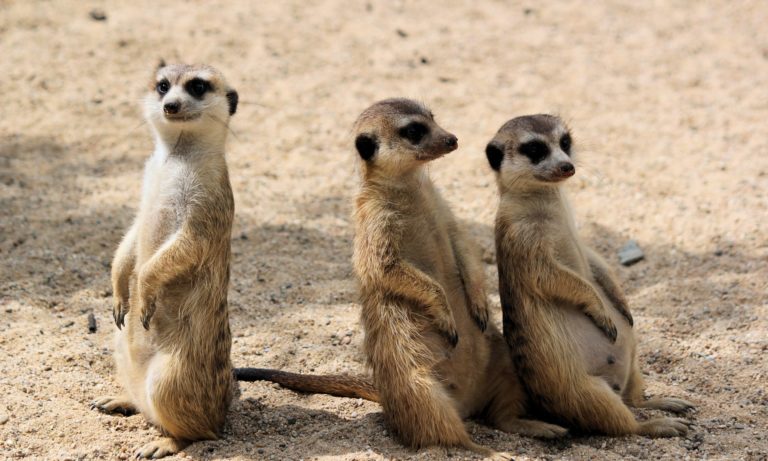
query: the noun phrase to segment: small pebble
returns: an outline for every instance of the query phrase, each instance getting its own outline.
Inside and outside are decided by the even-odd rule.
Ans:
[[[97,326],[95,317],[93,313],[91,311],[88,316],[88,331],[91,333],[95,333],[97,330]]]
[[[102,10],[98,9],[94,9],[89,12],[90,17],[94,20],[99,21],[104,21],[108,18],[107,17],[106,13]]]
[[[0,425],[2,425],[9,421],[9,415],[4,413],[0,413]]]
[[[629,266],[643,259],[644,259],[644,253],[635,240],[630,240],[620,249],[618,253],[619,259],[621,264],[625,266]]]

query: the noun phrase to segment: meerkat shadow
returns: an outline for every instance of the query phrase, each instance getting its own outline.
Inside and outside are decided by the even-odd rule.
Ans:
[[[11,242],[9,250],[0,252],[0,259],[6,268],[12,268],[12,277],[18,285],[32,285],[37,296],[45,297],[51,305],[63,304],[83,289],[102,287],[105,297],[111,293],[108,281],[112,255],[135,213],[129,206],[115,206],[107,197],[87,196],[79,184],[84,181],[109,181],[124,174],[128,163],[139,174],[142,159],[123,157],[117,159],[107,155],[97,159],[82,156],[82,147],[61,142],[51,137],[40,137],[15,134],[0,137],[0,182],[6,188],[0,199],[0,218],[3,222],[5,242]],[[140,195],[138,182],[135,187],[135,196]],[[67,270],[56,269],[63,264]]]
[[[232,272],[230,292],[230,303],[236,321],[240,314],[247,316],[256,314],[252,308],[254,298],[267,298],[268,302],[260,304],[260,315],[272,316],[286,309],[305,310],[308,303],[323,306],[336,306],[340,304],[357,304],[358,296],[351,263],[353,231],[351,220],[350,197],[330,194],[319,197],[313,196],[294,204],[298,214],[302,216],[301,223],[272,224],[260,223],[256,216],[242,213],[238,216],[232,239]]]
[[[322,456],[334,457],[363,452],[373,455],[384,456],[394,451],[405,451],[391,435],[383,435],[386,430],[383,414],[379,411],[343,417],[333,412],[308,408],[301,403],[272,406],[256,398],[248,397],[233,402],[223,434],[219,440],[195,443],[184,451],[194,459],[206,459],[212,456],[224,458],[246,456],[258,459],[295,459]]]

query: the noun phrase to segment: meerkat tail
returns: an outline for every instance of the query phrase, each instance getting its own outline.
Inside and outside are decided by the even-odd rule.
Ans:
[[[259,381],[270,381],[297,392],[325,394],[340,397],[359,398],[379,403],[379,396],[370,378],[345,375],[313,375],[294,373],[271,369],[257,368],[234,368],[234,375],[237,380],[250,382]]]

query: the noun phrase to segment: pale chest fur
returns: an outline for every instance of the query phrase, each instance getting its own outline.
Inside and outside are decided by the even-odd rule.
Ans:
[[[195,189],[195,180],[193,172],[184,162],[177,158],[169,157],[161,152],[156,152],[146,164],[142,188],[142,196],[138,219],[143,223],[140,227],[137,245],[137,255],[139,264],[147,260],[167,241],[180,229],[186,216],[190,197]]]

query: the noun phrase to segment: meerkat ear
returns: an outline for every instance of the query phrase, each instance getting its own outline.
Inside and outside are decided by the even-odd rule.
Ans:
[[[157,65],[156,70],[159,70],[163,68],[167,65],[165,60],[162,58],[161,57]]]
[[[355,140],[355,146],[361,158],[366,161],[370,160],[374,156],[378,149],[379,143],[375,135],[364,133],[357,136]]]
[[[231,90],[226,93],[226,97],[228,101],[229,105],[229,112],[230,116],[234,115],[237,109],[239,98],[238,94],[235,90]]]
[[[492,141],[486,146],[486,156],[491,167],[494,171],[499,171],[504,155],[504,151],[503,146],[496,142]]]

